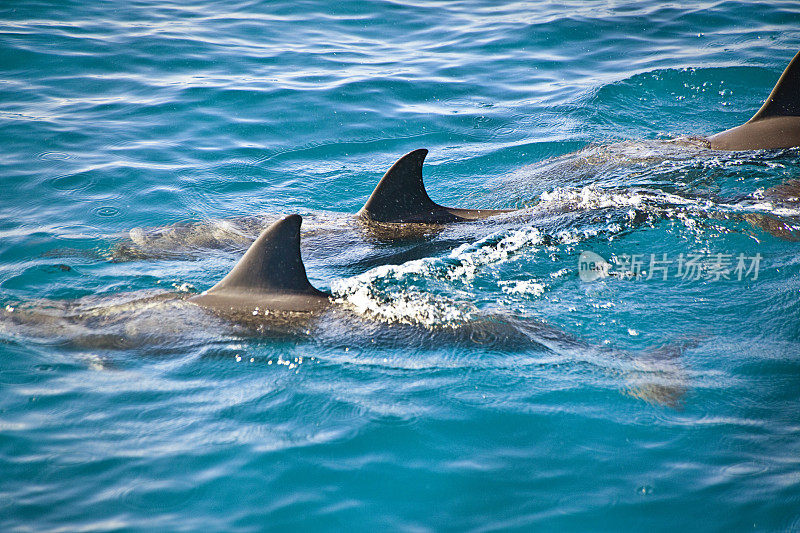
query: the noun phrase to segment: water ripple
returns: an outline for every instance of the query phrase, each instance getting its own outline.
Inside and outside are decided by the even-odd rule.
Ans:
[[[0,530],[141,530],[382,529],[592,529],[599,522],[609,530],[655,529],[797,530],[797,367],[800,210],[790,194],[800,166],[798,151],[719,153],[677,136],[708,135],[746,121],[759,106],[799,45],[796,5],[759,2],[464,2],[401,0],[354,3],[144,0],[136,3],[19,3],[0,6],[0,140],[3,181],[0,211]],[[180,297],[209,286],[226,272],[267,221],[288,211],[308,214],[302,254],[314,284],[330,288],[347,312],[294,339],[251,339],[222,321],[175,306],[132,304],[134,298],[167,290]],[[351,219],[397,156],[422,146],[431,150],[424,177],[431,196],[444,205],[523,209],[519,217],[448,228],[399,243],[356,234]],[[759,280],[720,282],[609,278],[591,285],[577,278],[577,261],[583,249],[614,259],[626,254],[761,253]],[[8,318],[28,306],[48,311],[25,330]]]

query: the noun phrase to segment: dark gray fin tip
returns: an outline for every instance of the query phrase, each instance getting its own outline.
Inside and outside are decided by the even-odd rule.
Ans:
[[[282,218],[265,229],[230,272],[218,283],[206,292],[207,294],[234,293],[260,293],[303,294],[321,296],[327,295],[313,287],[307,277],[300,250],[300,230],[302,219],[301,215],[294,214]]]
[[[378,222],[419,222],[430,217],[431,213],[440,211],[444,208],[431,200],[427,193],[423,182],[422,171],[425,158],[428,153],[428,149],[417,149],[405,155],[392,165],[382,178],[361,210],[357,214],[366,219]]]
[[[791,61],[784,71],[767,99],[760,109],[749,121],[752,122],[771,117],[782,116],[800,116],[800,52],[798,52]]]

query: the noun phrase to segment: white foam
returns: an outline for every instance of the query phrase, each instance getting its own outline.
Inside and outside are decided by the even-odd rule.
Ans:
[[[503,281],[499,282],[501,289],[504,293],[511,294],[541,296],[545,291],[547,287],[546,285],[534,279],[529,280],[517,280]]]
[[[557,187],[552,191],[542,193],[540,197],[541,203],[568,207],[572,210],[582,210],[599,209],[613,207],[638,207],[642,205],[643,197],[639,192],[617,191],[608,191],[591,185],[580,188]]]
[[[473,280],[483,266],[504,262],[521,249],[539,244],[543,241],[542,233],[536,228],[524,228],[504,235],[496,234],[475,243],[463,245],[453,251],[445,258],[427,258],[408,262],[401,265],[387,265],[378,267],[358,276],[335,281],[330,288],[337,303],[347,304],[360,313],[391,322],[412,323],[432,327],[452,324],[468,320],[477,310],[473,304],[460,302],[407,287],[407,283],[423,278],[468,283]],[[400,282],[386,285],[388,280]]]

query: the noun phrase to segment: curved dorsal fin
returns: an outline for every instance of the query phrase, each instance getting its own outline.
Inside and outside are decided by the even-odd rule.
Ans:
[[[442,208],[430,199],[425,189],[422,176],[423,162],[429,150],[423,149],[417,149],[403,156],[387,171],[359,213],[359,215],[371,220],[382,222],[407,222],[416,221],[415,216],[421,213],[438,210]]]
[[[302,218],[297,214],[284,217],[265,229],[230,272],[219,282],[205,293],[216,294],[228,292],[240,293],[276,294],[274,293],[294,294],[325,295],[310,284],[300,255],[300,229]]]
[[[766,101],[755,115],[751,118],[749,122],[753,122],[770,117],[781,116],[800,116],[800,52],[798,52],[791,61],[782,74]]]

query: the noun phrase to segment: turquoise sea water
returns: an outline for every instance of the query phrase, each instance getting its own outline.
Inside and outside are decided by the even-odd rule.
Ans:
[[[679,134],[708,135],[742,123],[757,110],[800,45],[800,6],[793,2],[482,2],[478,1],[260,2],[9,2],[0,5],[0,303],[7,310],[0,324],[0,529],[7,531],[297,530],[794,531],[800,529],[800,266],[797,202],[770,196],[769,189],[799,177],[800,150],[722,153],[661,142]],[[525,208],[522,216],[496,224],[472,224],[409,241],[307,235],[303,251],[311,282],[330,291],[363,322],[326,327],[315,335],[278,340],[244,335],[219,319],[130,304],[112,321],[102,311],[141,293],[205,290],[233,266],[242,249],[176,239],[133,258],[113,254],[130,230],[192,221],[207,235],[249,216],[294,213],[335,226],[358,210],[391,162],[416,147],[430,149],[424,176],[432,198],[452,207]],[[582,250],[621,260],[626,255],[662,258],[731,256],[730,279],[682,279],[677,275],[580,281],[577,262]],[[532,342],[480,331],[464,341],[447,334],[447,325],[479,313],[512,325]],[[65,301],[79,302],[79,320],[65,328],[50,322],[23,327],[7,318],[28,305],[63,319]],[[758,272],[736,278],[738,256],[761,257]]]

